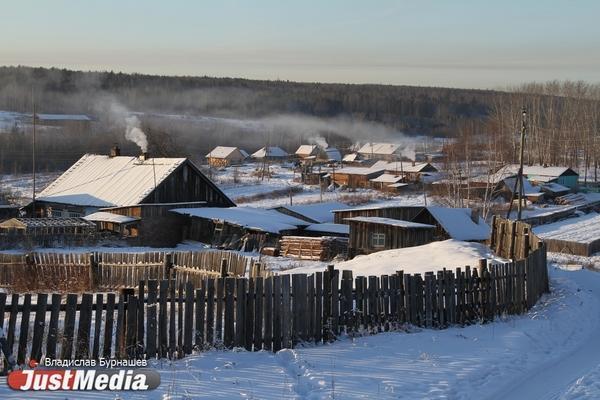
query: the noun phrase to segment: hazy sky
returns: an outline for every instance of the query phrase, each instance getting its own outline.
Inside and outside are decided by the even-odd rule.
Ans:
[[[568,79],[600,82],[600,0],[501,0],[393,1],[311,0],[236,1],[130,0],[68,1],[1,0],[0,35],[0,65],[56,66],[79,69],[108,70],[176,75],[201,75],[331,82],[408,84],[436,86],[491,88],[532,80]]]

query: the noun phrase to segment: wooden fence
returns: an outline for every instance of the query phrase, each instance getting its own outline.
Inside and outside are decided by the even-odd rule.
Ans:
[[[174,273],[178,281],[190,279],[196,283],[203,278],[224,274],[230,276],[243,276],[247,268],[252,262],[251,258],[231,252],[208,250],[200,252],[180,252],[108,253],[97,252],[89,253],[60,253],[0,254],[0,287],[5,287],[15,291],[58,291],[62,292],[95,291],[102,291],[136,287],[139,281],[153,279],[159,280],[171,278]]]
[[[542,241],[531,230],[531,225],[521,221],[508,220],[497,216],[493,216],[492,221],[492,230],[491,237],[489,241],[489,245],[496,255],[510,259],[523,259],[527,257],[531,251],[531,249],[535,249]]]
[[[469,267],[410,275],[399,271],[392,275],[352,277],[352,272],[335,270],[331,267],[324,272],[252,278],[206,278],[195,283],[191,281],[159,280],[140,281],[136,292],[116,294],[38,294],[34,305],[32,294],[0,294],[0,320],[7,333],[8,346],[19,364],[44,356],[63,359],[108,357],[125,358],[177,358],[191,353],[194,349],[242,347],[250,351],[292,348],[302,342],[319,343],[335,340],[339,335],[355,335],[400,329],[406,324],[434,328],[490,321],[499,315],[523,313],[534,305],[541,295],[548,290],[545,246],[541,243],[524,259],[506,264],[488,265],[482,259],[477,269]]]

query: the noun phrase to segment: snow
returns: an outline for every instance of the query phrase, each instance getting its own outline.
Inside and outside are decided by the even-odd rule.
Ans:
[[[542,185],[541,189],[555,193],[569,192],[571,188],[564,186],[557,183],[547,183],[543,185]]]
[[[312,154],[318,146],[316,145],[300,145],[298,149],[297,149],[295,153],[296,155],[307,156]]]
[[[73,204],[84,206],[103,207],[133,205],[139,203],[178,167],[185,162],[186,158],[155,158],[142,161],[137,157],[124,156],[112,157],[101,155],[86,154],[38,195],[38,199],[43,201]]]
[[[45,120],[68,121],[66,120],[75,121],[92,121],[92,118],[87,115],[81,114],[40,114],[36,113],[37,118],[42,121]]]
[[[231,224],[240,226],[247,229],[262,231],[272,233],[279,233],[283,231],[295,230],[300,226],[306,226],[310,223],[272,210],[266,210],[248,207],[212,208],[183,208],[170,210],[183,215],[219,221],[225,221]]]
[[[89,221],[93,221],[110,222],[122,224],[136,221],[140,220],[140,218],[121,215],[102,211],[98,211],[100,212],[93,213],[84,217],[83,218]]]
[[[358,217],[345,218],[346,221],[362,222],[376,224],[386,225],[404,228],[417,228],[415,229],[424,228],[435,228],[435,226],[433,225],[419,223],[389,218],[377,217],[364,217],[356,216]]]
[[[401,179],[402,181],[402,177],[401,175],[397,175],[385,173],[375,178],[369,180],[372,182],[393,183],[398,183]]]
[[[356,175],[369,175],[378,173],[382,173],[384,170],[384,168],[379,168],[372,166],[374,167],[346,167],[336,170],[335,173],[343,174]]]
[[[572,170],[568,167],[563,167],[557,166],[557,167],[537,165],[524,165],[523,169],[523,173],[529,177],[529,179],[540,181],[543,179],[545,180],[548,178],[556,178]],[[503,174],[508,175],[517,173],[519,169],[519,165],[513,164],[509,164],[511,165],[506,165],[499,170],[496,174]],[[535,177],[536,179],[532,179]]]
[[[349,235],[349,225],[344,224],[326,223],[320,223],[317,224],[310,225],[304,229],[307,231],[315,232],[330,233],[334,233],[338,234]]]
[[[594,212],[574,218],[570,218],[549,224],[537,226],[532,229],[534,233],[543,239],[553,239],[570,241],[582,243],[590,243],[596,240],[600,240],[600,214]]]
[[[324,202],[323,203],[305,204],[300,204],[289,206],[287,205],[279,206],[295,213],[320,223],[324,223],[333,222],[334,216],[331,210],[337,210],[351,208],[342,202]]]
[[[374,154],[381,155],[390,155],[395,153],[401,146],[397,144],[387,143],[367,143],[361,147],[358,151],[358,153],[368,155]]]
[[[484,240],[488,239],[491,233],[490,227],[480,217],[477,225],[471,218],[471,208],[452,208],[431,206],[426,208],[451,237],[458,240]]]
[[[394,274],[397,270],[402,270],[406,273],[419,273],[423,274],[430,271],[434,272],[445,268],[453,270],[457,267],[463,268],[468,265],[473,268],[478,266],[479,260],[483,258],[491,259],[495,262],[505,261],[495,256],[488,247],[480,243],[464,242],[451,239],[445,241],[433,242],[426,245],[389,250],[358,256],[353,259],[335,264],[336,269],[353,271],[354,276],[385,275]],[[283,271],[283,273],[311,273],[323,270],[322,265],[309,265]]]

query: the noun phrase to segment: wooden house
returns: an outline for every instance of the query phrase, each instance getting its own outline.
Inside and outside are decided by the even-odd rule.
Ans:
[[[431,164],[426,162],[422,163],[408,162],[399,161],[397,162],[389,162],[385,165],[376,163],[372,168],[379,167],[384,169],[386,174],[398,175],[404,178],[403,182],[407,183],[410,182],[414,183],[423,182],[425,176],[438,172],[437,168]]]
[[[17,217],[18,216],[20,207],[18,205],[10,204],[0,204],[0,222],[13,218]]]
[[[209,206],[231,207],[235,204],[187,158],[149,158],[146,154],[139,157],[121,156],[113,149],[112,155],[102,155],[86,154],[39,194],[35,202],[35,212],[36,216],[71,217],[84,216],[97,211],[101,208],[129,206],[141,204],[190,202],[204,201]],[[33,204],[28,204],[28,213],[32,213]]]
[[[567,167],[554,167],[538,165],[525,165],[523,168],[523,174],[529,181],[535,184],[556,183],[569,188],[570,190],[577,188],[578,184],[579,174],[572,169]],[[495,173],[505,175],[516,174],[519,168],[519,166],[515,164],[511,164],[503,167]]]
[[[288,159],[289,154],[279,147],[273,146],[265,147],[258,150],[251,155],[252,158],[258,160],[284,161]]]
[[[248,153],[243,150],[236,147],[217,146],[210,152],[206,156],[208,164],[213,167],[218,168],[226,167],[232,165],[237,165],[241,164],[249,157]]]
[[[378,217],[395,219],[399,220],[412,221],[415,216],[424,209],[424,206],[377,206],[370,205],[359,207],[333,210],[334,218],[334,223],[339,224],[348,224],[347,219],[354,217]]]
[[[415,222],[433,225],[436,227],[434,234],[436,240],[442,240],[453,239],[465,241],[473,241],[482,242],[490,238],[491,228],[479,216],[475,210],[468,208],[454,208],[432,206],[425,207],[411,220]]]
[[[395,219],[378,217],[351,217],[353,218],[345,218],[350,227],[349,235],[348,254],[349,259],[361,254],[368,254],[379,251],[393,249],[423,245],[434,241],[434,237],[435,225],[424,224]]]
[[[371,185],[370,181],[384,173],[383,169],[374,168],[352,167],[345,167],[340,169],[337,169],[331,172],[331,178],[334,183],[339,186],[344,186],[350,188],[369,188]]]
[[[400,145],[391,143],[367,143],[360,148],[357,152],[359,155],[366,159],[371,159],[391,161],[397,160],[402,157],[402,149]]]
[[[302,145],[295,151],[295,156],[301,159],[304,159],[312,157],[312,158],[316,158],[319,154],[321,152],[321,148],[317,145]]]

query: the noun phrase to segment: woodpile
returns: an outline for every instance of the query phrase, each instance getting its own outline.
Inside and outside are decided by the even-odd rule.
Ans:
[[[346,254],[348,246],[348,238],[326,236],[321,237],[284,236],[280,241],[280,255],[303,260],[328,261],[341,254]]]
[[[587,201],[585,196],[582,194],[577,194],[571,193],[566,195],[558,197],[555,200],[556,204],[565,205],[577,205],[585,203]]]

